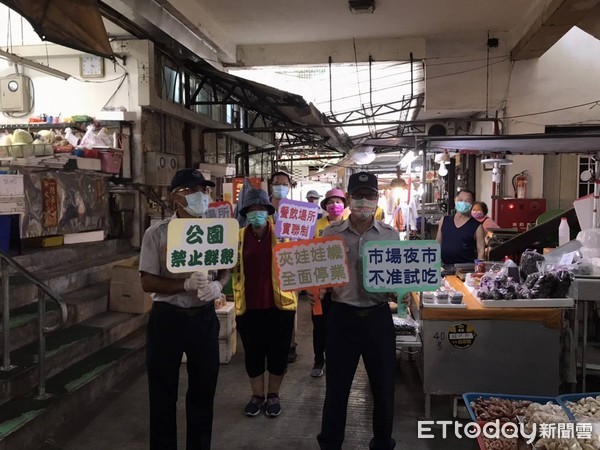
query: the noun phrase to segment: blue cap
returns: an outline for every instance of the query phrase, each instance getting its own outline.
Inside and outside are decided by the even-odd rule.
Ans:
[[[240,216],[246,217],[247,210],[252,206],[257,205],[261,205],[266,207],[269,215],[275,214],[275,209],[269,199],[268,194],[264,190],[260,189],[253,189],[244,196],[244,201],[239,212]]]
[[[201,172],[199,170],[191,168],[184,168],[176,172],[172,179],[170,186],[170,190],[172,191],[179,188],[191,187],[200,186],[204,186],[215,187],[215,183],[205,179]]]

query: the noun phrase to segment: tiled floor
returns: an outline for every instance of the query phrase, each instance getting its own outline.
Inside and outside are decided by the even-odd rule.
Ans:
[[[218,450],[241,449],[318,449],[316,438],[319,429],[326,377],[312,378],[310,372],[312,365],[312,328],[308,303],[301,299],[298,320],[298,360],[290,366],[281,390],[282,414],[273,420],[262,415],[252,418],[245,417],[241,411],[251,396],[243,362],[243,348],[238,341],[238,352],[229,364],[221,366],[215,404],[216,413],[214,423],[213,448]],[[89,410],[80,412],[77,420],[48,440],[44,449],[83,450],[105,450],[109,449],[140,450],[148,448],[148,401],[145,372],[141,372],[116,386],[108,399],[90,406]],[[417,439],[417,420],[423,416],[424,396],[415,363],[402,354],[398,366],[396,392],[396,409],[394,433],[398,449],[415,450],[453,450],[478,448],[473,440],[442,439],[440,429],[434,431],[436,439]],[[357,373],[351,394],[344,449],[366,449],[371,436],[371,400],[367,376],[361,364]],[[179,448],[184,449],[185,420],[184,403],[186,384],[186,366],[182,364],[179,409]],[[450,398],[435,398],[432,411],[435,418],[451,419],[452,403]]]

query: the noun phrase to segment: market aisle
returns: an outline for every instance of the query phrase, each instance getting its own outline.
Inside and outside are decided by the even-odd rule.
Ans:
[[[250,419],[243,415],[242,410],[249,398],[249,387],[243,364],[243,351],[238,338],[238,351],[229,365],[221,365],[215,405],[213,448],[217,450],[242,449],[318,449],[316,435],[320,428],[321,411],[324,395],[325,377],[317,378],[309,377],[312,366],[312,328],[308,303],[301,299],[298,326],[298,360],[290,366],[281,391],[282,415],[274,419],[261,415]],[[90,406],[89,411],[82,411],[77,421],[48,441],[43,450],[103,450],[117,448],[125,450],[144,450],[148,448],[148,404],[145,372],[140,373],[116,386],[110,399],[100,404]],[[394,433],[398,449],[415,450],[452,450],[476,448],[474,441],[453,439],[417,439],[417,420],[423,413],[424,396],[415,363],[407,360],[404,354],[398,368],[396,399],[396,418]],[[371,402],[367,376],[361,364],[354,382],[349,410],[344,450],[366,449],[371,436]],[[451,403],[447,398],[442,402],[435,402],[433,412],[438,418],[450,419]],[[178,424],[184,424],[184,407],[186,383],[181,381]],[[179,430],[180,448],[184,448],[185,429],[182,425]],[[182,365],[182,380],[185,380],[185,365]]]

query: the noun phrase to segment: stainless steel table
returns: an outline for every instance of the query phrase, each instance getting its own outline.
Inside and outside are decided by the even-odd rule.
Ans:
[[[454,288],[463,291],[467,309],[430,309],[419,304],[418,294],[411,297],[411,310],[415,318],[421,325],[420,331],[423,347],[419,362],[425,397],[425,416],[430,417],[431,395],[461,395],[466,392],[490,392],[512,394],[545,395],[555,396],[559,393],[562,319],[564,312],[562,308],[483,308],[466,289],[456,277],[447,277]]]
[[[580,308],[583,308],[583,322],[582,339],[581,356],[582,378],[582,392],[586,392],[586,381],[587,371],[586,354],[588,341],[587,337],[588,333],[588,314],[591,301],[592,302],[600,301],[600,277],[597,276],[591,277],[576,276],[572,285],[569,295],[575,299],[576,305],[573,330],[575,342],[575,352],[579,345],[579,326],[578,313]]]

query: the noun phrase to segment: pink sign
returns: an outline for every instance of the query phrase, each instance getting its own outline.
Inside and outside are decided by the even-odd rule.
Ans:
[[[319,211],[319,206],[312,203],[297,201],[286,199],[282,199],[279,204],[277,221],[275,227],[275,233],[278,238],[288,238],[296,240],[305,239],[312,239],[315,234],[315,227]]]

